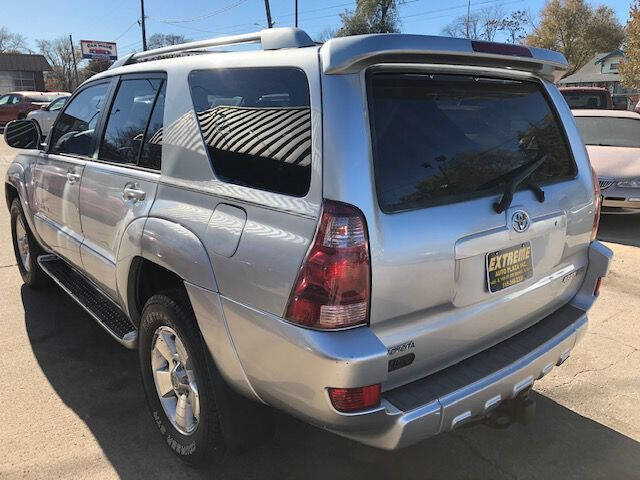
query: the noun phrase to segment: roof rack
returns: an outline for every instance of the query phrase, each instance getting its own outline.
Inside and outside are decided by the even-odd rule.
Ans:
[[[260,43],[263,50],[273,50],[287,48],[296,48],[312,46],[316,44],[303,29],[289,27],[264,29],[256,32],[221,37],[169,46],[127,55],[118,60],[111,65],[110,69],[170,54],[177,54],[183,52],[192,52],[199,49],[248,43]]]

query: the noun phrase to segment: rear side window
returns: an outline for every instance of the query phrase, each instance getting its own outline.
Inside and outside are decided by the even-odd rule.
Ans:
[[[72,101],[62,113],[56,122],[51,137],[52,152],[86,156],[93,156],[96,138],[96,127],[103,109],[106,95],[109,86],[107,82],[87,87],[74,97]]]
[[[131,164],[137,164],[139,155],[148,121],[155,103],[155,99],[163,83],[162,79],[132,79],[121,81],[115,99],[112,104],[100,150],[100,159],[116,163]]]
[[[223,180],[231,183],[294,196],[304,196],[308,192],[311,174],[311,120],[308,83],[305,74],[297,68],[256,68],[196,71],[190,74],[189,80],[193,102],[202,133],[216,175]]]
[[[381,209],[388,213],[456,202],[500,192],[503,187],[500,177],[547,154],[547,161],[529,178],[539,186],[575,177],[577,171],[559,123],[539,85],[534,82],[505,80],[461,75],[395,74],[378,74],[369,75],[368,86],[376,188]]]

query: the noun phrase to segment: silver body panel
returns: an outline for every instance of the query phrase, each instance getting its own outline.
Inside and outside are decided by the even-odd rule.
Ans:
[[[549,79],[567,65],[561,55],[537,49],[526,59],[474,53],[468,40],[386,35],[333,40],[322,46],[198,55],[134,63],[131,56],[91,80],[133,73],[161,72],[167,75],[161,173],[107,164],[96,159],[81,160],[34,151],[21,152],[7,172],[6,182],[19,192],[29,224],[44,247],[67,259],[91,279],[135,321],[135,307],[130,304],[133,261],[141,257],[183,278],[204,340],[222,375],[233,388],[250,398],[267,403],[327,429],[382,448],[396,448],[450,428],[469,412],[475,415],[486,402],[486,391],[507,398],[515,385],[540,373],[572,348],[586,324],[586,316],[549,343],[488,380],[481,390],[471,385],[458,400],[446,399],[411,412],[401,412],[386,403],[374,410],[345,415],[331,407],[327,387],[355,387],[380,383],[385,392],[465,359],[525,329],[570,301],[586,311],[593,304],[596,279],[606,274],[611,253],[590,239],[595,206],[588,158],[567,105]],[[374,179],[365,78],[367,67],[473,73],[540,82],[558,111],[579,172],[573,181],[545,186],[546,203],[536,203],[529,191],[516,192],[511,210],[499,215],[490,209],[495,197],[388,215],[378,208]],[[306,74],[309,85],[312,133],[311,181],[308,193],[299,198],[228,183],[215,176],[196,118],[188,85],[188,74],[195,69],[295,66]],[[372,281],[370,325],[337,332],[309,330],[286,322],[283,317],[296,276],[315,234],[324,198],[356,205],[366,217],[370,244]],[[508,247],[529,240],[534,252],[534,277],[519,285],[491,295],[484,286],[484,255],[490,250]],[[414,342],[416,359],[411,366],[388,373],[389,347],[409,341]],[[526,209],[533,221],[525,234],[514,233],[507,220],[514,209]],[[123,189],[131,183],[146,194],[144,199],[133,203],[123,197]],[[289,34],[271,39],[275,42],[300,41],[304,38]],[[70,169],[82,178],[70,186],[65,180]]]

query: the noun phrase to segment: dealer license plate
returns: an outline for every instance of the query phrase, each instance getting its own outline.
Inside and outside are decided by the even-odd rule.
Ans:
[[[506,249],[488,253],[486,256],[486,268],[489,292],[493,293],[517,284],[522,282],[532,277],[533,273],[530,242],[523,243]]]

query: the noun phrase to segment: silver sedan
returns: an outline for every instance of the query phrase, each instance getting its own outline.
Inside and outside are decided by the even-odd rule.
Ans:
[[[52,127],[55,120],[69,97],[69,95],[61,96],[55,99],[47,105],[42,107],[41,109],[32,111],[27,114],[27,119],[35,120],[38,124],[41,130],[43,137],[47,137]]]

